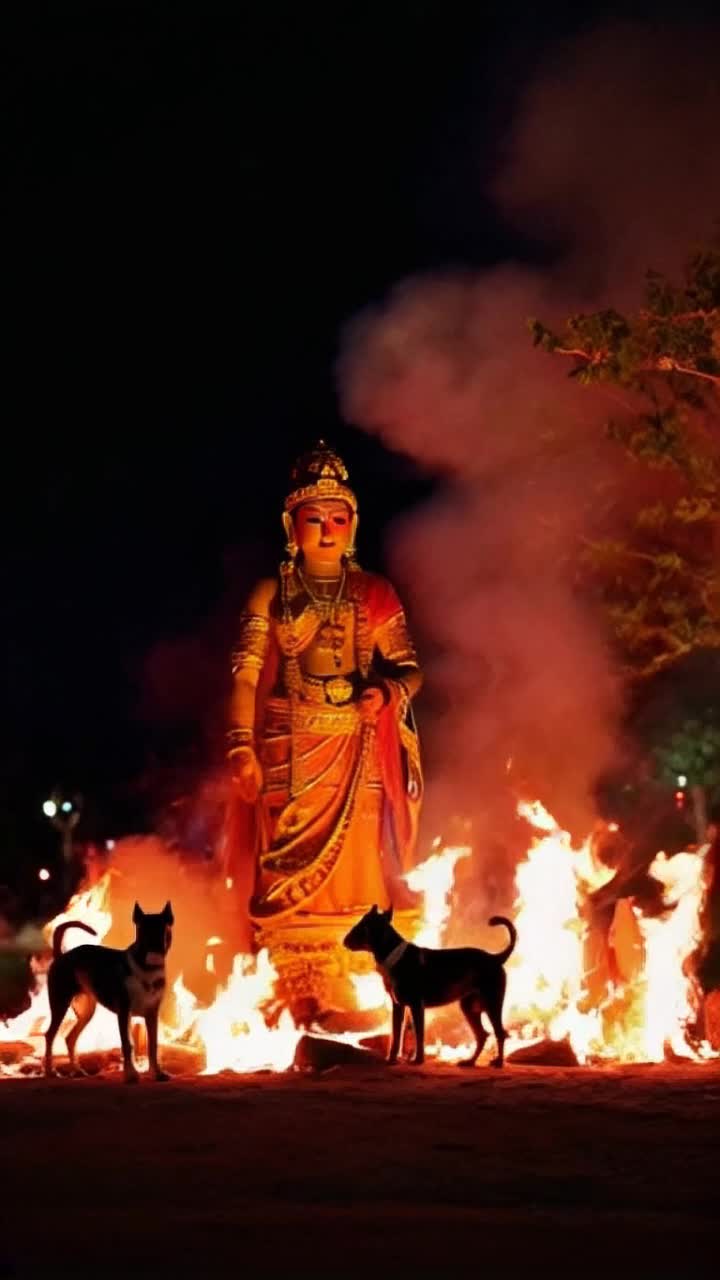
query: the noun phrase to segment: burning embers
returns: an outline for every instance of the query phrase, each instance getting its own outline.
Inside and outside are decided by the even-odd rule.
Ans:
[[[529,852],[516,868],[514,917],[518,932],[518,946],[507,967],[506,1023],[511,1033],[505,1049],[509,1060],[516,1049],[541,1041],[564,1042],[577,1062],[657,1062],[668,1058],[703,1059],[713,1054],[696,1030],[701,994],[687,962],[699,944],[705,853],[658,854],[649,871],[662,887],[663,913],[646,917],[633,899],[612,895],[614,871],[597,859],[589,839],[578,849],[538,802],[517,808],[535,831]],[[186,1067],[209,1074],[265,1070],[284,1071],[292,1066],[302,1033],[275,999],[275,972],[265,950],[254,956],[236,955],[230,977],[205,1007],[178,977],[167,1002],[160,1036],[167,1055],[186,1058]],[[407,877],[411,888],[424,894],[423,922],[414,941],[424,946],[440,946],[446,931],[456,865],[470,848],[439,848]],[[44,974],[38,971],[38,987],[29,1010],[0,1028],[0,1049],[13,1045],[14,1054],[0,1053],[0,1073],[10,1075],[39,1073],[48,1013]],[[75,918],[94,926],[100,942],[112,926],[108,875],[72,900],[65,911],[45,928],[46,939],[64,919]],[[426,1053],[445,1062],[465,1057],[468,1047],[460,1043],[462,1021],[443,1014],[428,1022]],[[80,1039],[80,1055],[117,1049],[117,1018],[100,1008]],[[353,977],[357,1007],[370,1010],[385,1007],[386,995],[378,974]],[[601,889],[612,903],[599,924],[592,902]],[[212,955],[221,938],[207,938],[208,972],[214,972]],[[354,1045],[360,1036],[347,1033],[334,1038]]]

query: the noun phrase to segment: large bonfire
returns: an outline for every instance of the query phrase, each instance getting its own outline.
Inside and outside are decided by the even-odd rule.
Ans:
[[[700,991],[687,961],[700,944],[700,918],[704,889],[704,849],[655,858],[649,873],[662,886],[662,913],[647,917],[633,899],[621,898],[615,904],[609,935],[593,947],[590,901],[616,874],[595,855],[591,839],[577,847],[540,803],[520,803],[518,811],[534,830],[530,848],[516,869],[514,914],[519,944],[509,962],[505,1022],[510,1034],[506,1050],[509,1056],[519,1047],[564,1042],[577,1062],[658,1062],[670,1058],[701,1060],[713,1052],[697,1031]],[[178,976],[167,1004],[160,1033],[163,1044],[188,1054],[205,1074],[290,1069],[302,1033],[287,1010],[278,1011],[274,995],[275,973],[266,951],[254,956],[236,955],[228,982],[219,985],[212,1003],[203,1005]],[[471,848],[438,846],[407,878],[411,888],[424,894],[423,920],[415,941],[424,946],[441,946],[452,923],[450,905],[457,862],[471,853]],[[39,963],[31,1006],[22,1015],[0,1026],[0,1042],[24,1047],[12,1056],[0,1054],[0,1073],[29,1075],[39,1072],[48,1013],[44,971]],[[94,927],[99,943],[111,929],[110,878],[107,874],[96,884],[72,898],[66,910],[44,928],[47,941],[60,922],[74,918]],[[467,1053],[462,1024],[442,1016],[429,1020],[427,1053],[445,1061],[457,1060]],[[100,1007],[79,1041],[80,1053],[115,1050],[119,1042],[116,1018]],[[379,974],[356,977],[355,992],[358,1008],[380,1009],[388,1002]],[[88,934],[71,931],[66,936],[66,947],[88,943]],[[207,938],[208,970],[212,972],[212,947],[222,939]],[[490,933],[478,943],[491,949],[501,944]],[[338,1039],[356,1039],[349,1032]]]

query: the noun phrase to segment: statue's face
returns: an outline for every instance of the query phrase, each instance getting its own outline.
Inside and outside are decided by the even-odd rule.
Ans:
[[[309,561],[330,568],[338,566],[350,542],[352,527],[352,514],[347,504],[337,500],[318,500],[302,504],[293,515],[297,545]]]

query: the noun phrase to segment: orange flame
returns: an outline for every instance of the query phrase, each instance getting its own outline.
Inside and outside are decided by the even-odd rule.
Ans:
[[[538,801],[517,806],[535,833],[526,856],[516,869],[514,915],[519,941],[509,963],[505,1021],[511,1036],[506,1049],[543,1037],[555,1040],[568,1037],[579,1061],[661,1061],[667,1054],[698,1059],[713,1055],[708,1045],[692,1038],[700,995],[686,962],[699,943],[705,851],[680,853],[671,859],[659,853],[649,872],[663,887],[664,915],[647,919],[633,901],[621,898],[615,907],[613,924],[599,951],[593,951],[588,909],[589,896],[611,881],[615,873],[598,860],[589,839],[578,848]],[[274,1008],[276,974],[266,950],[256,956],[236,955],[230,977],[206,1008],[178,977],[161,1026],[161,1043],[193,1049],[203,1061],[205,1074],[289,1069],[301,1034],[287,1011]],[[440,848],[437,841],[430,856],[407,876],[408,887],[423,894],[424,910],[414,942],[428,948],[443,944],[457,862],[471,853],[469,846]],[[38,985],[29,1010],[0,1028],[0,1041],[27,1042],[31,1052],[19,1066],[3,1069],[5,1074],[38,1070],[49,1013],[44,973],[37,968]],[[111,926],[109,873],[90,888],[74,896],[65,910],[42,930],[47,941],[62,921],[75,918],[93,926],[100,942]],[[100,1007],[81,1038],[82,1051],[113,1049],[118,1045],[117,1021],[110,1012]],[[357,1007],[372,1010],[389,1006],[384,986],[377,972],[353,977]],[[428,1051],[444,1062],[464,1056],[468,1047],[445,1044],[440,1037]],[[214,948],[223,940],[215,934],[207,939],[206,970],[214,973]],[[89,941],[87,934],[67,934],[67,948]],[[622,953],[622,962],[609,967],[596,957]],[[70,1029],[72,1014],[60,1034]]]
[[[410,871],[405,878],[410,890],[423,893],[423,924],[414,939],[416,945],[426,947],[437,947],[441,945],[449,912],[449,902],[457,862],[471,853],[469,845],[442,848]]]
[[[670,859],[659,853],[649,873],[663,884],[666,916],[646,919],[633,900],[619,898],[606,946],[612,951],[624,946],[623,963],[616,963],[612,976],[598,976],[586,962],[589,929],[585,911],[589,895],[610,882],[616,874],[597,860],[589,840],[576,850],[568,833],[561,830],[541,805],[520,803],[517,810],[537,831],[526,860],[517,867],[515,917],[520,941],[508,965],[507,1023],[524,1041],[545,1035],[554,1041],[568,1036],[578,1060],[662,1061],[668,1052],[688,1058],[711,1056],[708,1044],[693,1045],[692,1026],[699,1001],[697,983],[686,970],[686,962],[699,943],[705,853],[681,853]]]

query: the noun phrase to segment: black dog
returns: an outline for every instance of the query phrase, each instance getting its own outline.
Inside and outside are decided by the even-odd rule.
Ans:
[[[416,1040],[415,1065],[424,1062],[424,1010],[458,1001],[476,1039],[475,1051],[461,1066],[473,1066],[482,1050],[489,1034],[482,1025],[482,1012],[487,1014],[496,1037],[498,1053],[491,1065],[502,1068],[506,1033],[501,1019],[506,986],[504,965],[514,948],[517,938],[515,926],[505,917],[493,916],[488,923],[507,927],[511,941],[502,952],[494,954],[475,948],[460,948],[441,950],[422,948],[404,940],[392,925],[392,909],[382,913],[374,905],[345,937],[344,944],[350,951],[371,951],[381,973],[386,988],[392,999],[392,1037],[388,1058],[389,1063],[396,1063],[399,1054],[407,1009],[411,1011]]]
[[[174,919],[169,901],[160,914],[145,914],[136,902],[133,913],[133,922],[136,927],[136,939],[125,951],[97,945],[82,945],[66,953],[61,952],[62,938],[69,928],[79,928],[93,935],[96,931],[80,921],[70,920],[62,923],[53,934],[53,960],[48,973],[48,990],[51,1018],[46,1037],[45,1075],[52,1076],[53,1044],[60,1026],[71,1003],[77,1019],[66,1039],[71,1068],[77,1072],[75,1048],[78,1037],[93,1016],[98,1002],[117,1014],[123,1055],[125,1080],[132,1084],[140,1078],[132,1060],[129,1027],[131,1015],[144,1017],[147,1030],[150,1070],[155,1080],[164,1081],[170,1077],[159,1068],[157,1056],[157,1039],[159,1007],[165,991],[165,959],[171,944]]]

